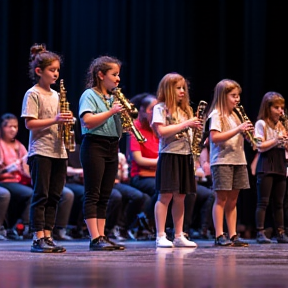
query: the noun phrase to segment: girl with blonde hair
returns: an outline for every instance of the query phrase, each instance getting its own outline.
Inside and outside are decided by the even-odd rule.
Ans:
[[[194,166],[191,148],[191,128],[199,129],[202,127],[201,122],[197,117],[193,117],[193,112],[189,104],[188,84],[186,79],[178,73],[169,73],[163,77],[158,86],[157,94],[158,102],[153,109],[152,126],[159,138],[159,156],[156,173],[156,189],[159,193],[158,199],[155,205],[155,219],[157,234],[156,243],[156,247],[197,247],[196,243],[187,240],[183,234],[184,204],[185,194],[194,193],[196,189],[195,185]],[[173,198],[172,215],[175,231],[175,237],[173,242],[166,238],[165,227],[168,205]]]
[[[241,122],[235,113],[235,109],[240,100],[240,94],[242,90],[240,86],[236,81],[228,79],[224,79],[217,84],[214,90],[214,97],[210,109],[208,118],[210,122],[210,161],[213,184],[213,189],[216,193],[212,212],[215,231],[215,245],[220,246],[247,246],[249,245],[237,236],[236,229],[236,224],[237,214],[236,205],[240,189],[249,189],[249,183],[246,158],[244,151],[244,133],[254,129],[250,121]],[[229,239],[223,229],[224,212],[229,234]]]

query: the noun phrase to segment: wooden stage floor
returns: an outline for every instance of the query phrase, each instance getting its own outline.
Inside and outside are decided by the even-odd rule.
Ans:
[[[155,249],[155,241],[125,242],[126,250],[122,251],[102,252],[88,251],[89,240],[84,240],[57,242],[67,248],[67,252],[62,254],[39,254],[30,252],[31,241],[0,241],[0,287],[19,287],[23,288],[30,287],[74,287],[121,288],[132,287],[163,288],[200,287],[207,288],[211,287],[228,288],[259,287],[263,288],[267,287],[280,288],[288,287],[288,244],[275,244],[258,245],[255,240],[249,240],[250,246],[245,248],[227,247],[215,247],[213,241],[195,241],[198,245],[197,249],[185,248],[170,248]]]

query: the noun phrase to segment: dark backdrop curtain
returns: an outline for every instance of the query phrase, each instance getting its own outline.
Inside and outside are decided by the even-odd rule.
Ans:
[[[0,80],[1,113],[10,112],[20,115],[22,100],[25,92],[32,84],[28,77],[28,67],[29,49],[33,43],[46,43],[48,49],[60,53],[64,59],[60,77],[64,79],[68,99],[71,103],[71,109],[77,114],[78,100],[84,89],[86,71],[91,60],[97,56],[107,54],[115,56],[123,61],[120,86],[127,98],[145,91],[155,93],[158,83],[165,73],[177,71],[191,81],[190,94],[195,106],[202,99],[210,102],[213,89],[217,82],[224,78],[231,78],[239,82],[243,89],[241,101],[251,120],[255,121],[262,96],[269,90],[279,91],[285,97],[288,91],[286,83],[287,51],[287,25],[288,20],[285,0],[177,0],[33,0],[0,0],[1,37],[0,54],[1,59]],[[19,135],[25,143],[28,138],[28,131],[24,129]]]
[[[161,78],[168,72],[177,71],[191,82],[190,92],[194,110],[200,100],[206,100],[209,104],[215,84],[223,78],[230,78],[239,82],[243,89],[241,101],[250,119],[255,122],[262,97],[268,91],[279,91],[285,98],[288,93],[287,80],[288,49],[287,38],[288,19],[287,0],[118,0],[0,0],[0,113],[10,112],[20,116],[23,95],[32,84],[28,77],[28,67],[29,49],[33,43],[46,43],[47,49],[57,52],[63,56],[64,62],[61,68],[60,76],[64,81],[71,109],[77,116],[78,100],[84,89],[86,71],[92,59],[100,55],[106,54],[118,57],[123,63],[120,86],[126,97],[130,98],[137,93],[148,92],[154,93]],[[256,196],[254,187],[250,192],[240,194],[239,221],[246,226],[254,225],[254,218]],[[20,119],[19,139],[28,146],[28,132],[25,128],[23,119]],[[246,147],[246,153],[249,163],[253,155],[252,147]],[[251,187],[255,184],[255,179],[251,179]]]

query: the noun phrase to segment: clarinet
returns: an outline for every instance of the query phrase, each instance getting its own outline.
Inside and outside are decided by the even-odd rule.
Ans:
[[[236,113],[242,124],[243,123],[247,121],[248,121],[252,123],[245,112],[244,107],[238,103],[236,107],[232,110]],[[247,138],[253,149],[254,150],[256,150],[258,145],[261,141],[260,139],[254,137],[254,134],[249,131],[246,131],[244,134]]]

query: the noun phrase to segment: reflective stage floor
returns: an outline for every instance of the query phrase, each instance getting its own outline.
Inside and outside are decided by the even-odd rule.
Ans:
[[[109,252],[89,252],[88,247],[88,240],[57,242],[67,248],[67,252],[62,254],[39,254],[30,252],[31,241],[26,240],[21,242],[11,241],[0,241],[0,287],[108,287],[122,288],[129,287],[167,288],[196,287],[206,288],[213,287],[227,287],[231,288],[254,287],[270,287],[277,288],[288,287],[288,244],[272,244],[260,245],[254,240],[249,240],[250,246],[243,248],[229,247],[225,248],[215,247],[213,241],[195,241],[198,245],[197,249],[185,248],[170,248],[155,249],[155,241],[125,242],[126,250]]]

